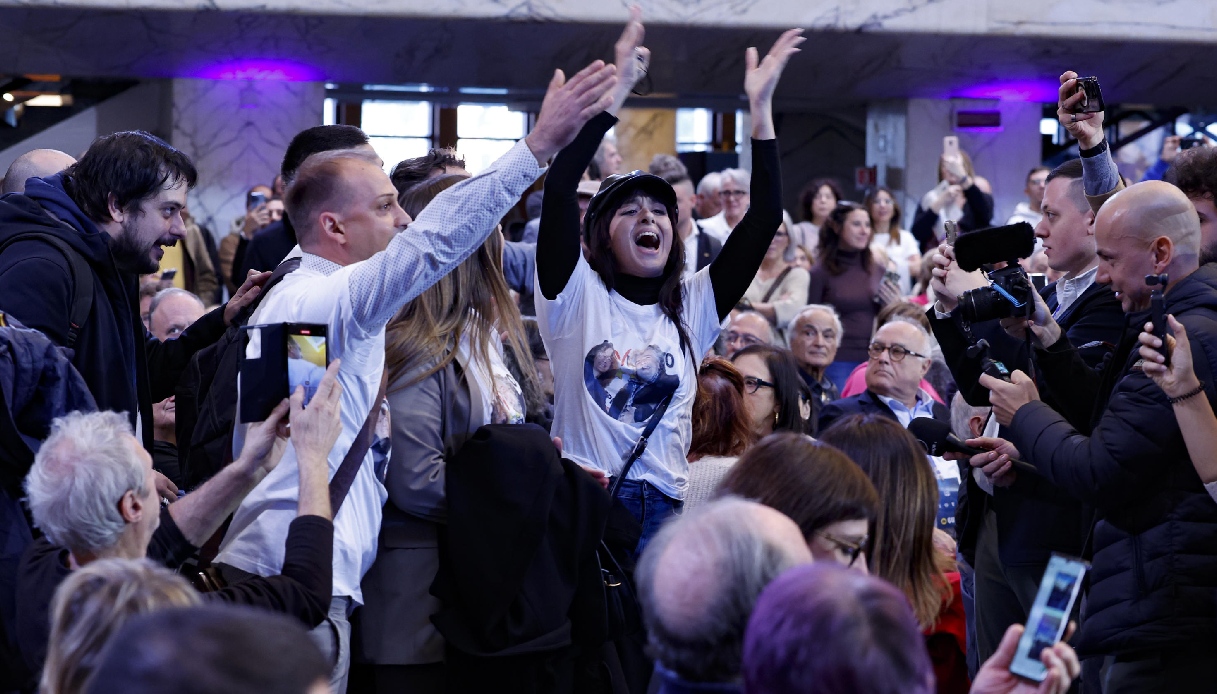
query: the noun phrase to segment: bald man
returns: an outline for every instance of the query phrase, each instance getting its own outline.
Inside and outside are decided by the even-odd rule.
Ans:
[[[66,169],[76,161],[73,157],[61,151],[50,149],[36,149],[19,156],[9,167],[3,178],[3,186],[0,193],[24,193],[26,181],[31,178],[51,176]]]
[[[656,657],[656,676],[660,678],[659,694],[702,690],[728,692],[739,678],[743,635],[756,599],[762,589],[786,569],[813,561],[806,541],[795,522],[772,508],[731,496],[707,504],[673,519],[661,529],[643,552],[636,574],[639,598],[648,628],[650,649]]]
[[[1168,273],[1170,280],[1164,299],[1166,311],[1185,325],[1192,341],[1194,369],[1205,385],[1191,396],[1217,401],[1213,366],[1217,365],[1217,265],[1199,266],[1200,222],[1194,206],[1178,188],[1158,180],[1130,186],[1104,202],[1095,220],[1095,234],[1099,263],[1096,281],[1110,286],[1119,299],[1130,326],[1102,374],[1089,374],[1051,317],[1037,311],[1036,335],[1041,373],[1056,395],[1063,390],[1090,394],[1097,413],[1088,437],[1076,431],[1063,416],[1040,401],[1034,382],[1019,370],[1008,383],[984,376],[980,382],[990,389],[994,413],[1011,440],[981,439],[982,446],[996,451],[972,457],[973,466],[1002,467],[1001,454],[1016,456],[1034,465],[1040,476],[1096,510],[1092,536],[1093,574],[1077,647],[1106,658],[1104,692],[1147,691],[1207,691],[1217,679],[1217,592],[1217,508],[1195,472],[1168,397],[1141,371],[1135,346],[1138,332],[1149,317],[1151,291],[1144,276]]]

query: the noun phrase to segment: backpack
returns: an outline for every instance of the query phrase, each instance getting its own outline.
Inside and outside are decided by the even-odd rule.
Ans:
[[[81,328],[90,315],[93,301],[93,273],[88,263],[82,255],[61,239],[45,232],[37,231],[28,231],[13,235],[0,244],[0,254],[13,243],[24,240],[40,240],[59,250],[68,262],[73,284],[73,294],[69,317],[69,325],[64,346],[70,349],[74,346]]]
[[[187,490],[195,489],[232,461],[232,438],[236,419],[238,395],[237,382],[245,347],[241,329],[273,287],[287,275],[300,267],[300,258],[290,258],[279,265],[263,287],[259,296],[236,316],[224,334],[217,342],[200,350],[194,355],[180,378],[176,391],[176,431],[181,476]]]

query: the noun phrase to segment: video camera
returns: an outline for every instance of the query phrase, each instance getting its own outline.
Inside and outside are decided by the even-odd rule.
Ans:
[[[1002,380],[1009,380],[1010,371],[1003,363],[989,356],[990,345],[986,339],[974,339],[971,324],[1020,315],[1030,317],[1034,310],[1034,286],[1017,261],[1032,255],[1035,244],[1034,230],[1029,223],[1022,223],[980,230],[960,235],[955,239],[954,248],[956,261],[961,269],[969,272],[984,270],[990,285],[964,292],[959,295],[959,310],[965,336],[970,345],[965,352],[965,359],[953,371],[964,399],[972,406],[989,406],[989,392],[975,380],[983,373]],[[1001,261],[1008,264],[1000,269],[985,268]]]
[[[973,323],[1027,314],[1032,311],[1034,285],[1017,261],[1028,257],[1034,252],[1035,240],[1033,227],[1024,221],[1016,224],[974,231],[958,236],[954,246],[956,261],[961,269],[967,271],[983,270],[986,266],[1006,261],[1007,267],[985,272],[990,286],[962,292],[959,298],[959,309],[964,320]]]

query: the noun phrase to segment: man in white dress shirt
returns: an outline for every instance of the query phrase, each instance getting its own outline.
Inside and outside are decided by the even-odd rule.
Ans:
[[[286,194],[287,209],[303,252],[301,264],[267,294],[249,324],[326,323],[330,359],[342,359],[339,380],[343,387],[342,411],[343,431],[328,460],[332,471],[337,470],[374,404],[384,368],[384,327],[399,309],[452,270],[480,246],[499,221],[543,171],[547,162],[573,139],[585,122],[608,106],[616,79],[614,68],[597,61],[566,81],[559,70],[550,83],[534,130],[486,170],[442,193],[413,222],[397,203],[397,192],[375,155],[361,150],[342,150],[315,154],[304,162]],[[375,558],[382,509],[387,493],[369,457],[359,469],[344,504],[335,516],[334,595],[329,621],[313,633],[336,661],[332,684],[336,694],[345,693],[349,656],[349,612],[361,602],[360,580]],[[278,574],[283,561],[284,539],[296,507],[299,471],[290,444],[279,467],[249,495],[234,516],[216,563],[261,576]],[[243,445],[242,425],[238,425],[233,448]]]

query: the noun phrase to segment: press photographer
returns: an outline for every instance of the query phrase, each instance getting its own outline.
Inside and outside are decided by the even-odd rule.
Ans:
[[[1217,677],[1217,663],[1210,656],[1217,644],[1217,612],[1213,597],[1217,584],[1217,511],[1190,459],[1171,400],[1215,395],[1212,365],[1217,363],[1217,266],[1199,266],[1200,228],[1196,210],[1179,188],[1152,180],[1130,187],[1106,201],[1096,218],[1095,233],[1099,262],[1095,281],[1111,287],[1130,321],[1116,352],[1096,382],[1086,376],[1086,365],[1054,323],[1035,327],[1040,341],[1069,358],[1068,370],[1050,373],[1049,360],[1040,361],[1042,377],[1049,381],[1072,373],[1079,386],[1101,394],[1108,382],[1114,385],[1088,436],[1040,398],[1035,382],[1018,370],[1008,382],[982,375],[979,382],[990,389],[994,413],[1023,459],[1034,465],[1045,479],[1096,509],[1091,587],[1078,643],[1080,653],[1105,656],[1105,691],[1206,691]],[[1204,389],[1170,399],[1143,369],[1137,335],[1149,316],[1151,290],[1146,275],[1169,275],[1162,308],[1185,326],[1192,345],[1192,366]]]
[[[966,498],[956,521],[961,553],[976,570],[978,656],[983,660],[994,651],[1009,624],[1025,622],[1043,571],[1052,552],[1080,554],[1092,515],[1063,491],[1035,475],[1005,475],[994,483],[979,468],[967,476]],[[1042,202],[1043,217],[1033,233],[1041,240],[1051,268],[1064,274],[1060,280],[1031,295],[1032,324],[1052,322],[1069,338],[1087,367],[1097,367],[1118,341],[1126,323],[1112,290],[1094,282],[1098,267],[1093,224],[1094,217],[1083,191],[1082,164],[1074,159],[1049,173]],[[988,391],[977,383],[983,368],[982,356],[1000,363],[1007,369],[1030,372],[1031,353],[1027,349],[1025,308],[1018,310],[978,274],[962,270],[951,245],[944,244],[936,254],[933,285],[939,301],[929,313],[931,325],[962,393],[974,406],[988,404]],[[1007,230],[993,242],[967,234],[958,239],[966,251],[968,241],[983,240],[976,250],[998,254],[980,260],[995,260],[999,254],[1022,256],[1033,250],[1033,241]],[[1042,369],[1035,369],[1044,399],[1060,411],[1060,395],[1069,394],[1070,382],[1047,382]],[[1020,298],[1021,270],[1013,263],[996,273],[997,285]],[[1069,420],[1078,430],[1089,431],[1093,397],[1080,416]],[[979,355],[973,345],[983,339],[988,345],[987,354]],[[1003,241],[1022,248],[1003,249]]]

